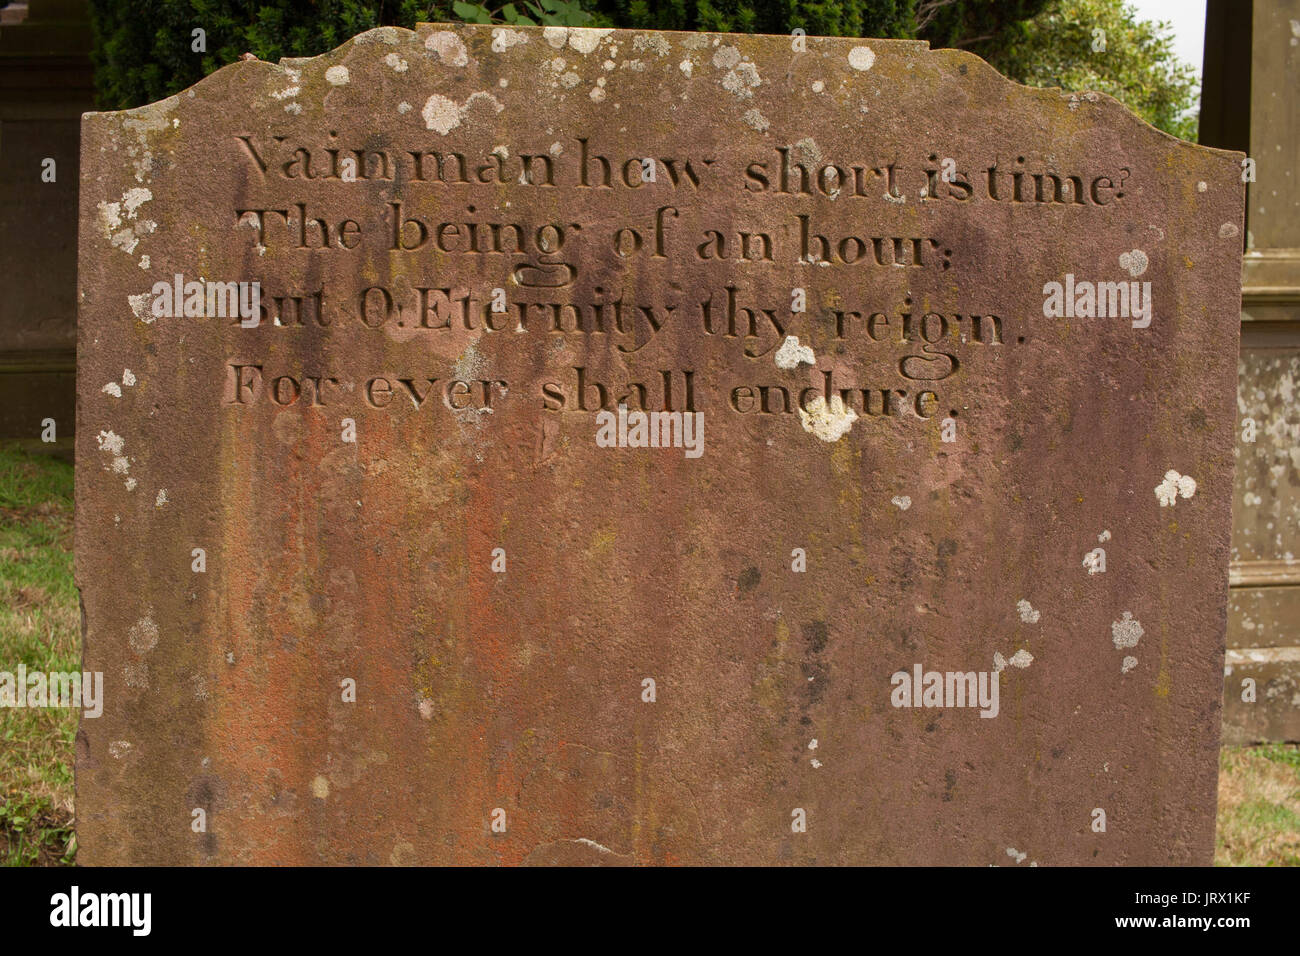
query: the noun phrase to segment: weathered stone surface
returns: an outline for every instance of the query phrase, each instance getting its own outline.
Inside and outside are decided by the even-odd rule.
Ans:
[[[1228,649],[1225,662],[1223,743],[1230,745],[1244,745],[1278,741],[1300,741],[1300,654],[1294,646],[1277,648]],[[1296,589],[1273,589],[1291,591]]]
[[[78,736],[78,836],[85,863],[1209,863],[1213,838],[1227,577],[1242,206],[1238,156],[1170,140],[1104,97],[1019,88],[970,55],[900,42],[587,31],[427,26],[373,31],[318,59],[234,64],[163,104],[84,119],[79,350],[78,572],[86,613],[86,668],[105,671],[107,709]],[[600,446],[596,407],[698,411],[704,450]],[[187,281],[261,282],[262,321],[152,314],[175,274]],[[1151,316],[1051,317],[1048,283],[1150,282]],[[903,707],[900,684],[915,669],[982,674],[997,707]]]
[[[1292,160],[1300,151],[1300,97],[1295,96],[1295,77],[1300,65],[1300,0],[1259,0],[1243,6],[1216,2],[1207,5],[1206,114],[1202,138],[1216,145],[1239,146],[1258,159],[1248,191],[1247,227],[1250,238],[1244,261],[1238,396],[1239,421],[1227,646],[1224,739],[1234,743],[1261,740],[1300,740],[1300,505],[1300,408],[1294,396],[1300,373],[1300,188]]]

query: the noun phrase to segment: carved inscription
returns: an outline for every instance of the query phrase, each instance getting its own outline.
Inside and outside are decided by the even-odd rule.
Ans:
[[[686,379],[677,396],[684,409],[763,415],[793,414],[818,398],[863,415],[921,421],[958,414],[962,376],[991,353],[1026,344],[1035,316],[1008,301],[970,301],[962,295],[962,272],[983,267],[953,253],[965,209],[989,203],[1015,207],[1019,216],[1057,209],[1076,218],[1123,202],[1134,176],[1127,167],[1061,168],[1023,147],[1018,153],[974,154],[940,164],[940,152],[827,160],[811,145],[779,146],[729,161],[650,142],[630,157],[602,144],[599,132],[574,132],[546,148],[524,137],[478,154],[468,147],[407,141],[376,131],[364,144],[341,137],[307,138],[286,132],[239,132],[229,138],[229,161],[245,167],[256,201],[232,204],[228,228],[257,255],[328,256],[329,274],[310,289],[290,288],[263,274],[259,321],[247,337],[287,334],[310,327],[412,332],[412,349],[425,337],[465,333],[604,341],[622,356],[638,354],[663,336],[737,352],[756,367],[746,381],[718,383],[690,368],[656,370],[664,384],[652,400],[650,383],[607,381],[580,365],[558,368],[529,395],[504,380],[467,381],[416,370],[322,368],[295,374],[270,364],[230,361],[222,388],[224,404],[354,408],[366,412],[481,409],[508,401],[532,402],[539,413],[588,412],[617,405],[673,410],[672,377]],[[833,348],[837,369],[815,368],[806,386],[780,380],[763,367],[791,335]],[[627,278],[648,267],[667,277],[683,266],[717,276],[712,288],[631,288]],[[404,282],[361,284],[343,279],[360,271],[340,262],[346,256],[383,260]],[[589,216],[514,214],[512,208],[538,209],[534,194],[552,196],[545,208],[569,209],[567,197],[597,196]],[[911,282],[948,277],[943,293],[913,295]],[[932,210],[925,229],[900,229],[912,209]],[[648,197],[631,215],[620,196]],[[743,212],[723,218],[718,211],[743,201]],[[827,290],[809,304],[806,287]]]

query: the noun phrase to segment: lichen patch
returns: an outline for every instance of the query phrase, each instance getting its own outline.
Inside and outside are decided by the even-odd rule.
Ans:
[[[851,68],[858,71],[866,71],[871,69],[875,61],[875,53],[867,46],[856,46],[848,53],[848,63]]]
[[[784,370],[791,370],[797,367],[801,362],[815,366],[816,358],[812,348],[807,346],[800,346],[798,336],[787,336],[782,346],[775,353],[774,360],[777,367]]]
[[[840,396],[834,395],[828,405],[824,397],[818,396],[811,401],[807,410],[800,408],[799,413],[803,429],[826,442],[835,442],[847,434],[858,417],[856,412],[850,407],[846,406]]]

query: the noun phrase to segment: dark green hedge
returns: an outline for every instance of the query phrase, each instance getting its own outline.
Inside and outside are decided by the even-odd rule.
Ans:
[[[249,51],[263,60],[315,55],[335,47],[356,34],[381,25],[413,26],[418,22],[456,21],[451,0],[444,3],[425,0],[100,0],[91,0],[98,104],[105,109],[129,108],[160,99],[182,89]],[[964,0],[935,7],[933,0],[657,0],[581,0],[598,25],[635,28],[788,34],[798,26],[810,35],[924,37],[937,46],[970,46],[979,52],[1023,18],[1033,16],[1048,0]],[[193,29],[205,30],[206,52],[193,51]],[[494,10],[499,4],[491,0],[485,5]]]
[[[595,0],[589,8],[616,25],[640,29],[693,30],[778,34],[789,34],[796,27],[801,27],[808,35],[848,36],[911,37],[915,35],[915,0],[844,0],[840,2],[815,2],[808,0],[670,0],[661,3],[649,0]]]
[[[356,34],[383,24],[411,27],[416,23],[452,20],[451,4],[432,4],[422,0],[146,0],[90,0],[94,42],[93,53],[97,103],[103,109],[128,108],[161,99],[193,84],[204,76],[250,52],[261,59],[275,61],[284,56],[312,56],[337,46]],[[206,53],[193,51],[193,29],[205,30]]]

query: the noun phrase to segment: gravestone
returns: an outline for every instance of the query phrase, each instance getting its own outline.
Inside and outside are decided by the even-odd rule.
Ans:
[[[428,25],[371,31],[318,58],[236,63],[157,105],[83,119],[76,570],[84,604],[86,669],[105,673],[105,712],[78,732],[78,836],[83,863],[571,863],[1206,864],[1212,858],[1226,596],[1243,190],[1238,156],[1170,139],[1104,96],[1019,87],[972,55],[901,41]]]
[[[80,117],[93,103],[90,14],[86,0],[35,0],[26,6],[8,5],[0,10],[0,231],[7,238],[0,255],[7,281],[0,299],[0,439],[26,439],[29,446],[71,456],[75,408],[75,377],[78,178],[77,164]]]
[[[1300,0],[1260,0],[1245,5],[1212,0],[1207,5],[1207,36],[1200,141],[1244,151],[1251,157],[1246,222],[1249,237],[1243,269],[1234,514],[1224,680],[1224,742],[1236,745],[1275,741],[1300,741],[1300,515],[1300,407],[1294,399],[1294,383],[1300,375],[1300,184],[1296,183],[1294,158],[1300,151],[1300,92],[1293,78],[1300,65]]]

